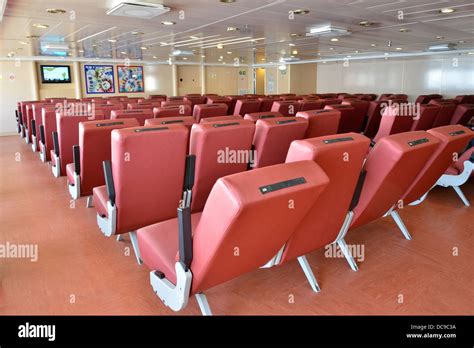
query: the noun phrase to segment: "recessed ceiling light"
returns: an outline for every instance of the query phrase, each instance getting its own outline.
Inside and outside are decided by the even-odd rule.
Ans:
[[[358,54],[359,52],[357,49],[354,53]]]
[[[141,50],[147,50],[148,48],[144,46],[140,47]]]
[[[195,40],[200,38],[196,36],[189,36],[189,38]]]
[[[294,43],[289,43],[289,46],[293,47],[296,46]]]
[[[44,29],[49,28],[49,25],[36,23],[32,25],[34,26],[32,27],[41,28],[39,29]]]
[[[206,56],[205,55],[201,55],[201,58],[205,58]]]
[[[474,52],[468,52],[468,55],[474,55]]]
[[[369,27],[374,25],[374,23],[366,20],[359,22],[359,24],[360,26]]]
[[[265,61],[265,58],[261,58],[261,61]]]
[[[310,12],[309,10],[301,9],[297,9],[289,11],[290,15],[292,12],[292,14],[299,15],[304,15],[309,13]]]
[[[46,12],[52,14],[62,14],[66,13],[66,11],[62,9],[48,8],[50,9],[46,9]]]
[[[406,28],[402,28],[398,30],[400,31],[398,32],[405,33],[412,31],[411,30]]]
[[[332,47],[330,47],[329,50],[331,50],[331,51],[335,49]]]
[[[109,39],[106,41],[113,43],[117,42],[117,40],[115,39]]]
[[[440,13],[445,14],[449,14],[455,12],[456,10],[452,8],[443,8],[439,10]]]
[[[97,44],[93,44],[92,47],[94,48],[98,46]]]
[[[123,51],[119,52],[122,54],[127,54],[127,52]]]
[[[340,40],[337,38],[331,38],[331,40],[329,41],[333,42],[337,42]]]
[[[151,57],[154,59],[155,59],[159,58],[156,56]]]
[[[229,31],[235,31],[240,30],[236,27],[230,26],[228,28],[227,26],[227,31],[231,32]]]
[[[297,33],[291,33],[290,36],[293,37],[301,37],[301,34]]]
[[[350,54],[349,56],[348,54],[347,58],[351,58]]]
[[[294,55],[298,54],[298,51],[297,50],[293,50],[292,53]]]
[[[84,53],[84,50],[80,49],[82,50],[78,50],[79,53]]]
[[[223,47],[223,44],[217,44],[216,48],[217,46],[217,49],[223,49],[224,45]]]
[[[373,43],[372,42],[371,47],[377,47],[377,45]]]
[[[187,60],[187,57],[184,57],[181,59],[186,60]]]
[[[233,53],[230,51],[225,52],[230,55]]]
[[[164,25],[169,26],[174,25],[177,23],[170,21],[162,21],[161,24]]]
[[[24,45],[28,45],[30,43],[23,41],[19,41],[20,44]]]
[[[463,40],[458,41],[459,44],[463,44],[466,42]]]
[[[221,3],[232,3],[236,2],[236,0],[220,0]]]
[[[404,48],[398,47],[397,46],[396,50],[402,50]]]
[[[137,31],[132,31],[131,34],[134,35],[142,35],[145,33]]]
[[[225,57],[221,56],[218,58],[222,60],[222,59]]]
[[[436,39],[439,40],[443,40],[444,38],[444,36],[436,36]]]

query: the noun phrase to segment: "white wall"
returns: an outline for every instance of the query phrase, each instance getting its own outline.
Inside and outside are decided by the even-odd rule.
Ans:
[[[474,93],[474,57],[453,57],[438,59],[420,59],[396,60],[392,59],[355,62],[349,60],[349,67],[344,67],[342,62],[318,64],[317,75],[317,93],[341,92],[354,93],[401,93],[408,94],[412,102],[418,95],[437,93],[449,98],[458,95]],[[457,68],[455,64],[453,58],[457,58]]]

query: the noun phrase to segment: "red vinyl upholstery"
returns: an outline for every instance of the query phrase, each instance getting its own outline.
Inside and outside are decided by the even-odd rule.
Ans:
[[[112,170],[116,194],[115,203],[117,210],[117,217],[116,234],[126,233],[151,224],[170,219],[176,217],[176,209],[179,205],[182,195],[188,136],[188,129],[181,125],[168,125],[161,127],[139,127],[116,130],[112,131],[111,158]],[[104,186],[93,188],[94,201],[99,214],[105,215],[104,208],[107,204],[108,196],[104,194]],[[129,161],[124,160],[126,153],[129,157]]]
[[[429,104],[421,105],[419,118],[415,119],[412,125],[411,129],[412,131],[421,130],[427,130],[433,127],[434,122],[435,122],[441,107],[435,105]]]
[[[133,118],[137,120],[139,126],[143,126],[144,125],[146,120],[149,119],[153,119],[154,117],[153,113],[150,108],[150,110],[145,110],[136,109],[132,110],[113,110],[111,113],[111,118],[112,120]]]
[[[135,118],[125,118],[118,120],[111,120],[89,121],[79,123],[79,140],[80,162],[80,196],[87,196],[92,194],[92,188],[105,184],[103,171],[102,162],[111,158],[111,132],[115,129],[134,127],[140,126]],[[69,184],[74,185],[74,179],[71,180],[68,174]],[[72,162],[71,166],[74,172],[74,165]]]
[[[295,116],[298,112],[300,110],[301,104],[297,101],[275,101],[272,106],[271,112],[279,112],[284,116]]]
[[[299,111],[305,111],[318,110],[323,109],[324,105],[324,103],[322,100],[314,99],[304,99],[299,101],[300,105]]]
[[[352,119],[354,126],[354,128],[350,131],[356,132],[360,132],[362,129],[363,124],[366,117],[367,116],[370,103],[366,101],[356,99],[348,101],[349,100],[344,99],[342,103],[342,105],[349,105],[353,107],[354,107],[355,111],[353,115]]]
[[[172,100],[162,101],[160,106],[162,107],[167,106],[172,106],[189,105],[192,109],[193,105],[192,102],[188,100],[184,100],[184,99],[182,100]]]
[[[199,122],[202,118],[227,115],[228,110],[228,106],[226,104],[216,103],[214,104],[198,104],[194,106],[193,115],[197,122]]]
[[[202,211],[207,198],[213,186],[218,178],[228,175],[247,170],[249,163],[242,161],[238,161],[235,155],[241,153],[250,154],[255,127],[254,123],[245,120],[235,121],[222,121],[210,123],[202,123],[193,125],[191,132],[190,145],[190,149],[189,153],[196,156],[195,171],[195,181],[192,193],[192,199],[191,208],[192,212],[197,212]],[[229,154],[229,158],[225,158],[225,153]],[[234,161],[230,156],[234,152]]]
[[[382,114],[382,107],[388,104],[384,101],[370,101],[367,113],[368,117],[366,127],[364,133],[365,136],[372,138],[377,134],[381,122]]]
[[[364,166],[367,173],[358,204],[355,208],[351,228],[352,229],[375,220],[383,216],[398,202],[413,182],[414,179],[423,168],[438,146],[440,141],[434,136],[424,131],[415,131],[396,134],[382,138],[370,152]]]
[[[323,109],[330,110],[336,110],[340,112],[341,116],[338,129],[338,133],[356,132],[360,132],[361,125],[362,123],[360,119],[356,115],[356,109],[350,105],[328,105]]]
[[[256,154],[256,160],[253,168],[260,168],[276,164],[284,163],[289,148],[292,141],[299,140],[304,138],[308,127],[308,120],[300,117],[282,117],[278,118],[261,119],[257,121],[253,143]]]
[[[362,135],[354,133],[345,134],[331,135],[317,138],[295,141],[291,144],[286,161],[291,162],[310,160],[318,164],[330,178],[329,184],[312,206],[308,213],[291,236],[284,249],[282,263],[306,254],[335,241],[346,217],[371,140]]]
[[[193,275],[191,294],[195,294],[239,276],[257,269],[275,255],[288,239],[293,231],[329,181],[325,173],[313,161],[301,161],[294,163],[288,163],[227,176],[218,180],[214,186],[202,214],[192,216],[193,234],[193,258],[190,268]],[[142,257],[144,262],[150,269],[163,271],[166,278],[173,283],[177,282],[174,267],[178,248],[176,220],[140,229],[137,234]],[[263,194],[262,187],[298,178],[303,183]],[[236,263],[233,250],[238,245],[241,257]],[[288,200],[295,201],[295,208],[288,212]]]
[[[225,121],[240,120],[244,119],[239,115],[227,115],[225,116],[217,116],[211,117],[201,118],[200,123],[210,123],[220,121]]]
[[[111,114],[112,110],[122,110],[123,108],[122,104],[120,103],[121,104],[109,105],[102,104],[98,105],[95,105],[95,112],[99,112],[100,111],[103,113],[104,117],[104,119],[110,119]]]
[[[378,132],[374,138],[374,141],[377,142],[382,138],[391,135],[410,131],[413,123],[413,116],[401,116],[398,106],[388,106],[382,110],[382,116]]]
[[[57,131],[56,113],[54,105],[52,108],[42,108],[42,125],[44,126],[45,142],[43,145],[40,141],[40,150],[41,152],[44,145],[45,150],[44,152],[46,156],[46,161],[51,161],[51,152],[54,146],[53,141],[52,133]]]
[[[235,104],[235,107],[233,111],[233,114],[237,115],[241,115],[242,117],[246,114],[251,113],[260,112],[260,101],[255,99],[238,99]]]
[[[409,204],[418,199],[428,192],[441,176],[454,162],[454,158],[453,154],[462,152],[469,142],[474,136],[474,132],[464,126],[458,125],[452,125],[430,129],[428,132],[440,140],[439,144],[432,156],[431,156],[403,196],[402,199],[405,205]]]
[[[311,138],[323,136],[328,135],[336,134],[339,126],[341,114],[339,110],[314,110],[312,111],[301,111],[297,113],[296,117],[300,117],[306,119],[308,122],[308,127],[305,134],[305,138]]]
[[[155,118],[169,117],[182,116],[192,116],[192,110],[190,106],[188,105],[182,105],[178,106],[174,106],[158,107],[153,108],[154,119]]]
[[[216,96],[210,96],[206,97],[206,103],[209,104],[226,104],[228,107],[228,114],[232,116],[233,112],[235,106],[235,102],[236,100],[231,99],[233,98],[219,96],[215,95]]]
[[[277,117],[285,117],[279,112],[273,112],[267,111],[269,112],[259,112],[246,114],[244,117],[244,119],[251,121],[255,123],[260,119],[274,118]]]
[[[37,150],[38,151],[40,150],[39,146],[40,140],[40,127],[43,123],[42,115],[43,113],[43,109],[55,112],[55,106],[50,104],[51,103],[45,103],[43,104],[34,104],[32,105],[33,113],[33,119],[35,122],[35,130],[37,145],[38,145]]]
[[[432,128],[445,126],[450,124],[450,122],[453,116],[457,106],[457,104],[453,102],[449,101],[442,101],[434,99],[429,102],[429,104],[436,105],[440,107],[440,109],[432,126]]]
[[[470,120],[474,117],[474,104],[459,104],[457,106],[450,122],[451,125],[455,124],[466,125],[468,124]]]
[[[145,122],[145,126],[160,126],[174,124],[180,124],[188,128],[189,132],[191,129],[192,125],[196,123],[195,119],[191,116],[185,116],[181,117],[164,117],[156,119],[147,119]]]
[[[191,103],[191,107],[194,108],[194,105],[199,104],[205,104],[207,99],[205,96],[197,95],[186,95],[183,99],[184,101],[189,102]]]
[[[260,112],[270,112],[274,101],[278,101],[280,99],[268,97],[261,97],[257,99],[261,102],[260,107]]]

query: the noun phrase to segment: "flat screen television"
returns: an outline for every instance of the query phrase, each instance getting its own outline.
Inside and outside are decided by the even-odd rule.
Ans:
[[[66,65],[65,66],[59,65],[41,65],[40,67],[41,73],[42,83],[71,83],[70,67]]]

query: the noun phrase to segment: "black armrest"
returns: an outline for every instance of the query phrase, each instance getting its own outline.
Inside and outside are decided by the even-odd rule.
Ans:
[[[474,152],[473,152],[470,157],[469,160],[470,162],[474,163]]]
[[[179,237],[179,261],[185,266],[185,270],[188,270],[192,261],[193,256],[192,233],[191,219],[191,215],[190,206],[185,208],[178,208],[178,215]]]
[[[366,170],[362,170],[358,179],[358,180],[354,194],[350,205],[349,211],[353,211],[353,210],[357,205],[359,201],[361,193],[366,176],[367,172]]]
[[[59,148],[58,133],[56,132],[52,132],[53,141],[54,153],[57,155],[55,156],[59,156]]]
[[[377,143],[373,140],[371,140],[370,145],[370,147],[374,147],[376,144]]]
[[[80,149],[79,145],[74,145],[73,148],[73,154],[74,170],[77,175],[80,175]]]
[[[15,117],[17,121],[18,123],[19,121],[19,115],[18,110],[15,110]]]
[[[36,122],[35,120],[31,120],[31,124],[32,128],[31,132],[33,136],[36,136]]]
[[[45,136],[44,125],[40,125],[39,129],[40,131],[40,141],[44,146],[45,144]]]
[[[20,110],[19,115],[19,122],[22,126],[23,124],[23,122],[22,113]]]
[[[196,156],[194,155],[189,155],[186,157],[185,172],[184,186],[183,188],[186,192],[186,190],[190,190],[193,188],[195,175],[195,164]]]
[[[107,191],[108,195],[110,201],[113,206],[115,205],[115,200],[116,196],[113,177],[112,172],[111,163],[108,159],[107,161],[103,161],[103,167],[106,186]]]

